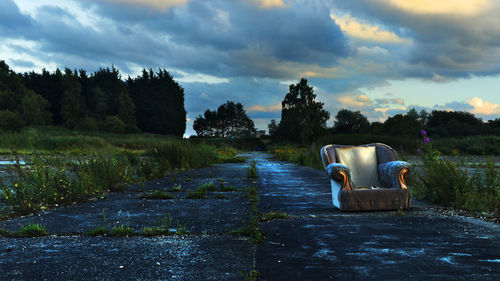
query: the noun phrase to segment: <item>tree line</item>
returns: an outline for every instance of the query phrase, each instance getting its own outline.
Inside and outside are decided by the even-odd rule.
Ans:
[[[116,67],[102,68],[90,75],[84,70],[56,69],[53,73],[43,69],[40,74],[33,71],[19,74],[10,69],[4,61],[0,61],[0,130],[19,130],[27,126],[48,125],[63,126],[69,129],[92,131],[104,131],[118,133],[127,133],[146,132],[173,135],[181,138],[186,128],[186,111],[184,105],[184,90],[166,70],[159,69],[156,73],[151,69],[142,71],[142,75],[133,78],[129,77],[124,81]]]
[[[344,108],[336,114],[332,128],[327,126],[327,122],[331,114],[323,108],[324,104],[315,100],[316,96],[312,87],[307,84],[307,79],[302,78],[299,83],[290,85],[289,90],[282,102],[281,121],[277,122],[273,119],[268,125],[268,131],[270,136],[275,139],[291,141],[301,143],[310,143],[319,137],[329,134],[362,134],[383,135],[403,137],[418,137],[421,129],[426,129],[430,135],[441,137],[457,137],[477,135],[500,135],[500,118],[486,122],[468,112],[435,110],[429,113],[424,110],[417,112],[414,108],[403,114],[398,114],[390,117],[384,122],[371,122],[359,111],[352,111]]]

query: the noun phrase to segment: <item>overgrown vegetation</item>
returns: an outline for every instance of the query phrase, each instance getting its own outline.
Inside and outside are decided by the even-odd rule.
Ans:
[[[73,136],[66,130],[58,139],[56,135],[46,138],[47,144],[36,139],[38,135],[46,136],[51,134],[44,134],[38,130],[32,129],[17,133],[5,133],[15,139],[29,138],[24,144],[17,144],[27,153],[26,146],[32,145],[50,147],[52,141],[57,140],[55,146],[59,144],[59,139],[73,140],[82,139],[73,150],[66,150],[70,155],[19,154],[16,150],[11,151],[14,164],[9,166],[0,181],[0,193],[7,204],[7,213],[26,214],[57,205],[66,204],[84,200],[102,193],[120,191],[128,185],[142,182],[170,175],[176,180],[177,171],[188,169],[204,167],[215,163],[241,161],[237,156],[238,150],[226,147],[218,148],[212,145],[192,145],[188,141],[174,140],[170,138],[159,137],[149,140],[143,135],[138,136],[135,140],[130,136],[121,138],[123,142],[113,139],[113,135],[104,135],[97,145],[97,152],[90,153],[93,144],[81,147],[89,135]],[[11,143],[0,138],[0,147]],[[217,188],[212,182],[207,191],[213,191]],[[108,152],[99,148],[111,148]],[[38,151],[34,147],[29,152]],[[73,146],[63,146],[67,149]],[[155,194],[151,196],[160,196],[160,194]]]
[[[488,213],[495,216],[500,216],[500,174],[492,161],[487,161],[483,168],[473,172],[463,164],[459,163],[455,163],[443,159],[438,151],[434,150],[426,131],[421,131],[425,141],[421,148],[422,152],[422,172],[418,174],[416,185],[413,188],[415,195],[419,198],[441,205],[464,209],[476,212]]]

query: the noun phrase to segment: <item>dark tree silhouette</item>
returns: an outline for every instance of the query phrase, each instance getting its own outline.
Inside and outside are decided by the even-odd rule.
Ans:
[[[173,135],[178,137],[182,137],[186,128],[186,111],[184,107],[184,90],[173,78],[166,70],[160,70],[155,74],[151,69],[147,71],[144,69],[141,76],[134,79],[127,79],[127,85],[133,101],[136,107],[136,114],[138,126],[143,132],[147,132]]]
[[[281,120],[279,125],[278,134],[280,138],[305,143],[309,143],[315,138],[324,134],[326,130],[326,122],[330,116],[329,112],[323,109],[324,104],[315,100],[316,96],[313,92],[313,88],[307,84],[307,79],[302,78],[298,84],[293,84],[289,86],[289,91],[282,102]]]
[[[370,125],[368,119],[359,111],[354,111],[343,109],[338,112],[336,116],[335,115],[334,128],[335,132],[340,133],[359,133],[362,131],[367,129]]]
[[[206,110],[203,117],[201,115],[196,118],[193,125],[193,128],[196,132],[198,136],[209,137],[248,137],[255,136],[256,132],[253,121],[248,117],[241,103],[235,103],[231,101],[228,101],[222,105],[215,111]]]

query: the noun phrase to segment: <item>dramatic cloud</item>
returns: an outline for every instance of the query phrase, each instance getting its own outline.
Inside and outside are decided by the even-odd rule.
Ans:
[[[349,15],[336,16],[331,13],[331,18],[338,24],[344,33],[351,37],[358,39],[383,43],[410,43],[410,41],[402,38],[393,32],[381,29],[378,25],[371,25],[364,23],[360,22],[360,20],[353,17]]]
[[[143,5],[158,9],[162,11],[166,11],[170,8],[174,6],[177,6],[182,5],[189,1],[190,0],[103,0],[105,1],[113,3],[135,5]]]
[[[473,113],[474,114],[483,115],[499,115],[500,113],[500,106],[499,104],[495,104],[484,100],[478,97],[471,98],[473,99],[468,100],[468,105],[472,106],[472,110],[469,111]]]
[[[373,105],[373,101],[367,96],[363,94],[356,96],[342,96],[337,98],[338,102],[345,106],[345,107],[352,108],[357,108],[357,109],[361,108],[370,107]]]
[[[270,118],[280,119],[279,105],[287,92],[288,86],[305,76],[333,117],[342,108],[359,110],[373,121],[383,119],[413,107],[426,109],[455,108],[468,111],[486,118],[500,117],[497,106],[500,102],[500,95],[484,89],[495,87],[498,83],[470,88],[470,93],[455,96],[451,89],[441,93],[426,87],[415,93],[416,80],[425,85],[447,85],[481,77],[499,77],[500,66],[500,2],[491,0],[419,0],[369,0],[349,1],[337,0],[319,1],[291,0],[71,0],[60,1],[2,0],[0,4],[0,60],[5,60],[16,71],[64,68],[84,68],[91,72],[114,64],[124,76],[138,74],[142,68],[166,68],[185,89],[188,117],[192,120],[208,108],[214,109],[228,100],[242,103],[262,129]],[[395,89],[388,86],[398,80],[412,86]],[[373,89],[388,87],[382,94]],[[434,101],[437,96],[447,98]],[[384,96],[389,91],[394,96]]]

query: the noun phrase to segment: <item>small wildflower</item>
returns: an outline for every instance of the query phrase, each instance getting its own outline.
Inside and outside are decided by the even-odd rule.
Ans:
[[[420,132],[421,136],[425,137],[426,135],[427,137],[427,133],[426,130],[421,130]]]
[[[427,136],[424,140],[424,144],[425,142],[426,144],[430,142],[429,136],[428,138]]]
[[[417,148],[417,154],[420,155],[422,154],[422,152],[421,148]]]

